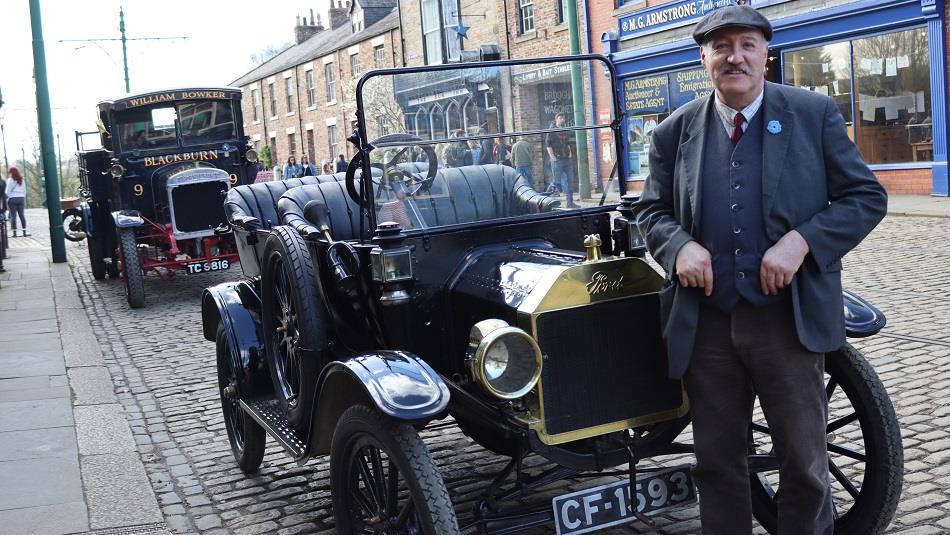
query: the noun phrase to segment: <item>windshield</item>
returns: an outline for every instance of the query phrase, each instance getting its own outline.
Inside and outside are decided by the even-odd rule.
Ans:
[[[364,131],[373,148],[370,157],[372,165],[382,170],[382,179],[374,181],[374,197],[378,222],[395,221],[407,229],[428,228],[514,217],[532,217],[542,213],[567,211],[620,202],[621,187],[615,179],[616,145],[612,123],[614,119],[612,84],[604,64],[598,58],[559,62],[510,64],[462,64],[452,68],[408,72],[388,71],[369,75],[358,92],[358,104],[363,111]]]
[[[116,113],[116,121],[118,128],[118,139],[123,150],[148,150],[224,142],[236,139],[235,125],[230,101],[187,101],[176,104],[169,104],[124,110]],[[180,142],[178,133],[180,129]]]

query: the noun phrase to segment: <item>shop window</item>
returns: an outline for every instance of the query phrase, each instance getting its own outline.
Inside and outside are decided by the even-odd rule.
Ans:
[[[854,112],[858,115],[856,141],[867,163],[891,163],[933,160],[932,120],[928,32],[925,27],[853,41],[853,66],[855,73],[855,91],[858,97]]]
[[[850,56],[850,46],[848,42],[843,42],[790,52],[784,54],[784,80],[786,84],[800,87],[829,96],[835,100],[849,130],[849,134],[853,137],[852,100],[852,78]]]
[[[650,136],[654,128],[671,113],[670,102],[670,75],[661,75],[630,79],[623,81],[624,97],[624,106],[627,118],[628,162],[628,173],[634,176],[645,176],[648,171],[648,156],[650,145]]]
[[[885,164],[933,160],[928,34],[924,27],[861,39],[784,53],[784,82],[789,85],[798,86],[830,96],[835,100],[848,128],[848,132],[869,164]]]

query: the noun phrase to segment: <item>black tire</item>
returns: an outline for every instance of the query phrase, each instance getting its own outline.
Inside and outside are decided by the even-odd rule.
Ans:
[[[246,412],[239,407],[239,401],[241,394],[236,372],[233,368],[226,333],[219,323],[216,335],[216,357],[218,381],[221,405],[226,429],[232,452],[239,467],[246,473],[253,473],[260,467],[265,451],[266,434],[263,428]]]
[[[901,491],[903,475],[903,452],[898,421],[889,397],[876,373],[858,350],[847,344],[839,350],[826,355],[826,389],[831,407],[829,419],[829,461],[836,514],[835,535],[874,535],[884,533],[896,510]],[[750,473],[753,512],[760,524],[771,533],[776,533],[777,517],[775,490],[767,478],[769,472]],[[763,426],[753,432],[768,432]],[[859,440],[847,437],[859,434]],[[861,480],[851,480],[858,475]]]
[[[307,247],[300,235],[290,227],[276,226],[265,242],[262,276],[262,319],[265,351],[276,394],[284,409],[287,420],[297,431],[308,431],[318,376],[325,362],[320,362],[316,357],[323,354],[327,344],[326,327],[327,314],[317,286],[316,270]],[[304,354],[301,349],[313,350],[312,354]]]
[[[105,259],[104,261],[103,241],[101,237],[89,237],[87,240],[87,245],[90,261],[90,266],[94,279],[101,280],[106,277],[107,269]]]
[[[85,230],[82,211],[76,208],[69,208],[62,212],[63,227],[65,239],[74,242],[79,242],[87,238]]]
[[[460,533],[456,516],[439,470],[413,426],[390,421],[368,407],[357,405],[346,410],[338,422],[331,442],[330,473],[331,492],[337,532],[343,535],[369,532],[392,534],[452,535]]]
[[[136,242],[134,229],[128,228],[117,229],[123,266],[123,271],[127,294],[127,300],[131,308],[141,308],[145,304],[144,281],[139,251]]]

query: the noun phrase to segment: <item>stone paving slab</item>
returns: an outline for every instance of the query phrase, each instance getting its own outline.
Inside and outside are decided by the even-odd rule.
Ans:
[[[84,405],[115,404],[114,386],[110,375],[104,365],[94,367],[70,367],[67,373],[74,396],[73,404],[78,407]]]
[[[45,399],[21,401],[12,401],[0,402],[0,432],[68,426],[73,424],[72,408],[69,399],[61,398]]]
[[[137,452],[127,453],[84,456],[81,461],[82,467],[83,483],[89,508],[90,529],[102,529],[162,522],[162,515]]]
[[[115,402],[107,405],[74,406],[74,414],[79,451],[83,455],[94,455],[135,452],[136,446],[121,406]]]
[[[51,428],[4,432],[0,433],[0,462],[7,461],[48,457],[77,455],[78,451],[74,429],[70,427],[57,427]]]
[[[45,506],[32,507],[9,510],[0,510],[0,526],[3,526],[3,532],[11,534],[50,535],[60,535],[85,531],[89,528],[85,502],[80,500],[72,502]]]
[[[66,398],[68,399],[71,393],[69,387],[63,386],[57,387],[35,388],[27,389],[5,390],[0,390],[0,402],[7,401],[21,401],[45,399]]]
[[[0,488],[0,510],[61,504],[84,500],[79,475],[79,459],[74,455],[46,457],[0,462],[0,480],[3,484]]]
[[[0,379],[36,376],[65,375],[66,372],[62,349],[57,348],[51,349],[35,349],[31,351],[10,348],[9,344],[5,344],[7,348],[0,356]]]

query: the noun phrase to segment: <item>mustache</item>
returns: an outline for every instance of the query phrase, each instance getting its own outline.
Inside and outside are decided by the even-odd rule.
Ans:
[[[732,65],[728,64],[721,67],[717,70],[717,74],[721,74],[733,72],[740,72],[747,75],[752,76],[752,70],[746,66],[742,65]]]

